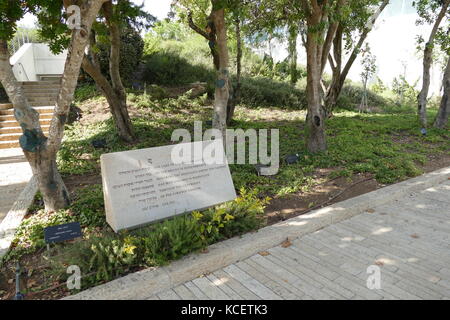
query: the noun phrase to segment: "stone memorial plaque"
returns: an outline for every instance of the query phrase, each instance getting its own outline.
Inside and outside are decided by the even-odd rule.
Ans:
[[[101,167],[106,216],[107,221],[115,232],[125,229],[131,229],[160,220],[196,210],[204,209],[236,198],[236,194],[221,140],[212,140],[181,144],[138,150],[106,154],[101,156]]]

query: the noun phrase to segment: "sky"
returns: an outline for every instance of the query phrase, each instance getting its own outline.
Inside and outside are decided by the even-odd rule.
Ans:
[[[416,38],[418,34],[423,35],[425,39],[431,30],[431,26],[416,26],[415,23],[418,17],[412,5],[412,0],[391,0],[389,5],[385,9],[379,18],[373,30],[369,35],[367,40],[372,50],[377,59],[377,75],[386,84],[390,85],[393,79],[404,73],[406,67],[406,78],[408,82],[414,83],[421,78],[422,68],[422,62],[420,56],[416,50]],[[147,11],[160,19],[166,18],[169,11],[172,0],[131,0],[138,4],[144,3],[146,12]],[[434,66],[431,71],[432,78],[430,92],[435,95],[439,94],[442,80],[442,72],[439,67]],[[287,55],[287,49],[286,44],[281,44],[277,43],[272,53],[276,60],[283,60]],[[360,81],[361,66],[359,58],[354,64],[349,74],[349,78],[356,81]],[[306,55],[304,49],[299,42],[299,63],[306,64]],[[28,16],[22,21],[22,25],[33,26],[33,17]]]

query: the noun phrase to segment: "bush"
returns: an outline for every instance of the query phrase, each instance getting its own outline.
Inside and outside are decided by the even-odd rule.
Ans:
[[[307,105],[306,94],[304,90],[292,86],[285,82],[278,81],[265,78],[249,78],[245,77],[242,81],[242,85],[241,94],[243,103],[248,105],[257,107],[264,106],[276,106],[284,108],[304,109]]]
[[[357,85],[350,81],[347,81],[347,84],[343,88],[341,92],[340,96],[337,102],[337,107],[344,110],[348,110],[352,111],[357,110],[359,105],[360,105],[364,90],[361,85]],[[368,103],[369,107],[375,107],[384,108],[389,106],[393,102],[388,99],[369,90],[367,92],[368,99]]]
[[[186,59],[170,51],[161,51],[145,57],[145,68],[143,78],[146,83],[151,84],[164,85],[169,86],[184,85],[199,81],[202,82],[213,82],[215,78],[215,73],[213,70],[201,65],[193,65]]]
[[[121,30],[120,60],[120,74],[124,85],[129,86],[133,80],[133,76],[137,69],[141,61],[144,50],[144,41],[139,32],[138,32],[132,28],[126,28]],[[98,56],[102,73],[109,76],[110,46],[109,41],[105,42],[99,43],[99,51]]]
[[[84,84],[82,85],[77,87],[75,91],[74,98],[75,102],[82,102],[92,98],[98,96],[99,92],[98,94],[96,87],[92,84]]]

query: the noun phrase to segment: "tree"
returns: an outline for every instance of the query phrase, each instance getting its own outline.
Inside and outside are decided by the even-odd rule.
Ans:
[[[367,88],[368,81],[375,75],[377,69],[376,64],[376,57],[371,53],[369,45],[366,42],[366,46],[362,52],[362,64],[363,70],[361,74],[361,78],[363,85],[363,95],[361,103],[359,107],[360,111],[367,110],[369,109],[368,103]]]
[[[438,113],[434,123],[434,126],[438,128],[443,129],[446,127],[450,113],[450,60],[450,56],[449,56],[444,74],[443,81],[443,95]]]
[[[349,3],[352,5],[352,12],[350,17],[341,23],[336,32],[335,38],[333,41],[333,49],[328,58],[330,66],[332,70],[332,80],[326,91],[324,105],[327,118],[331,115],[333,110],[336,106],[339,97],[349,72],[359,54],[364,43],[368,35],[372,29],[379,16],[389,3],[389,0],[376,1],[353,1]],[[351,53],[345,65],[343,60],[344,50]],[[374,12],[372,7],[378,5]]]
[[[115,6],[111,1],[105,2],[102,8],[102,12],[106,23],[109,40],[110,49],[109,64],[109,72],[110,82],[102,70],[97,53],[98,49],[98,39],[96,35],[102,31],[101,26],[94,27],[95,32],[92,32],[88,49],[88,53],[84,57],[82,66],[84,71],[89,74],[96,83],[101,92],[106,98],[120,137],[124,141],[129,142],[133,142],[135,138],[130,117],[127,108],[127,96],[120,72],[120,57],[122,40],[121,39],[121,29],[130,27],[125,20],[131,18],[128,14],[133,7],[129,1],[119,0]]]
[[[135,5],[128,0],[119,0],[114,5],[112,0],[107,0],[102,7],[99,16],[99,21],[94,23],[87,52],[83,60],[82,66],[84,71],[94,80],[97,86],[107,100],[120,138],[126,142],[133,142],[135,138],[130,117],[127,108],[127,97],[121,74],[121,55],[123,30],[132,29],[140,29],[144,27],[148,27],[155,18],[142,11],[142,6]],[[62,12],[55,11],[53,15],[47,14],[51,19],[52,25],[48,22],[44,22],[44,30],[43,35],[50,45],[54,52],[59,53],[68,45],[64,40],[68,30],[60,23]],[[99,57],[100,47],[105,45],[109,46],[108,70],[106,73],[102,68]]]
[[[242,48],[240,22],[240,10],[243,5],[236,0],[178,0],[173,2],[173,8],[178,9],[181,19],[186,20],[190,28],[207,40],[213,60],[213,64],[215,69],[218,74],[218,79],[216,84],[215,107],[224,102],[224,97],[227,96],[227,103],[224,117],[225,121],[225,125],[230,124],[233,117],[237,99],[234,98],[234,91],[228,69],[229,59],[229,55],[227,45],[227,20],[232,20],[231,25],[235,25],[237,43],[238,77],[238,90],[240,90],[240,77],[242,52]],[[223,126],[218,124],[223,120],[217,121],[223,117],[218,113],[221,108],[216,109],[213,118],[213,123],[218,129],[223,130]],[[221,91],[227,90],[226,94],[223,93],[218,95],[218,90],[217,85]],[[225,28],[220,31],[216,23],[220,23],[220,28]],[[223,24],[221,19],[223,9]],[[227,82],[222,88],[223,81]],[[206,26],[204,28],[200,27],[202,25]],[[210,10],[209,14],[206,13]]]
[[[69,195],[56,165],[56,155],[60,147],[64,133],[64,126],[67,120],[71,102],[72,102],[85,49],[89,42],[92,25],[101,7],[106,0],[88,1],[90,0],[68,1],[41,0],[19,1],[0,0],[0,80],[14,107],[14,112],[16,119],[22,127],[23,133],[20,139],[20,144],[37,180],[47,211],[53,211],[63,208],[70,203]],[[54,112],[49,131],[49,136],[46,138],[39,123],[39,113],[31,107],[20,84],[17,82],[9,62],[10,56],[7,45],[7,41],[13,38],[17,23],[27,11],[35,13],[42,25],[47,14],[61,11],[64,6],[68,7],[73,4],[79,5],[80,11],[80,27],[73,29],[68,48],[69,52],[61,81],[61,88],[56,101]]]
[[[225,8],[224,1],[218,0],[211,0],[212,5],[211,18],[212,24],[210,25],[211,33],[217,35],[217,39],[212,50],[216,53],[218,62],[217,68],[218,74],[216,83],[214,107],[213,128],[217,129],[221,131],[224,143],[226,140],[227,113],[231,84],[229,77],[229,71],[228,69],[229,59],[227,43],[227,33],[225,21]]]
[[[344,17],[345,8],[347,4],[347,0],[328,1],[308,0],[300,0],[304,14],[307,30],[306,42],[307,62],[307,93],[308,111],[306,119],[306,143],[308,151],[313,153],[320,152],[327,150],[327,146],[325,134],[325,124],[326,116],[322,104],[321,83],[323,74],[332,43],[339,25],[340,20]]]
[[[447,15],[447,19],[450,18],[450,11],[448,8],[450,4],[450,0],[418,0],[412,4],[414,4],[421,19],[417,22],[418,24],[429,23],[433,23],[433,26],[429,36],[428,40],[425,44],[423,61],[423,65],[422,88],[417,98],[418,102],[418,111],[419,121],[424,130],[427,126],[427,117],[426,108],[430,82],[430,70],[433,59],[433,51],[437,34],[443,32],[440,29],[440,24]],[[419,44],[425,41],[419,37]]]
[[[247,15],[247,25],[248,33],[254,36],[258,40],[268,37],[269,47],[271,46],[271,40],[275,38],[283,41],[287,40],[288,46],[288,54],[290,81],[292,85],[296,84],[298,80],[297,58],[298,60],[297,42],[302,23],[301,21],[302,17],[301,9],[291,0],[261,0],[248,2],[249,7]]]

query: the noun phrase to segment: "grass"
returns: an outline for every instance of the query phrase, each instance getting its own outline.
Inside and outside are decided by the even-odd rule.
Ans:
[[[278,108],[257,108],[241,106],[237,109],[232,128],[253,129],[280,129],[280,149],[281,165],[279,174],[273,177],[259,177],[252,165],[230,165],[233,179],[236,188],[256,189],[261,193],[271,196],[279,196],[299,191],[304,191],[314,184],[312,173],[319,168],[339,168],[335,174],[344,176],[353,173],[372,173],[380,183],[388,184],[421,174],[420,166],[427,161],[427,155],[447,153],[450,148],[450,140],[445,130],[430,129],[427,136],[423,137],[412,110],[403,108],[400,113],[381,113],[369,114],[347,111],[339,112],[327,122],[328,153],[312,155],[307,152],[305,146],[304,126],[305,112]],[[112,120],[86,125],[75,123],[67,128],[65,140],[58,157],[58,165],[64,175],[100,174],[99,157],[104,153],[160,146],[170,144],[172,131],[178,128],[188,129],[192,134],[194,121],[206,121],[210,119],[212,109],[205,107],[205,97],[191,101],[182,97],[175,99],[164,99],[160,101],[153,101],[147,106],[140,101],[139,111],[141,116],[133,119],[133,124],[140,141],[131,146],[122,143],[118,138]],[[300,161],[292,165],[285,164],[283,160],[289,154],[300,154]],[[90,143],[96,139],[106,139],[107,149],[95,149]],[[431,109],[429,118],[433,119],[436,111]]]

